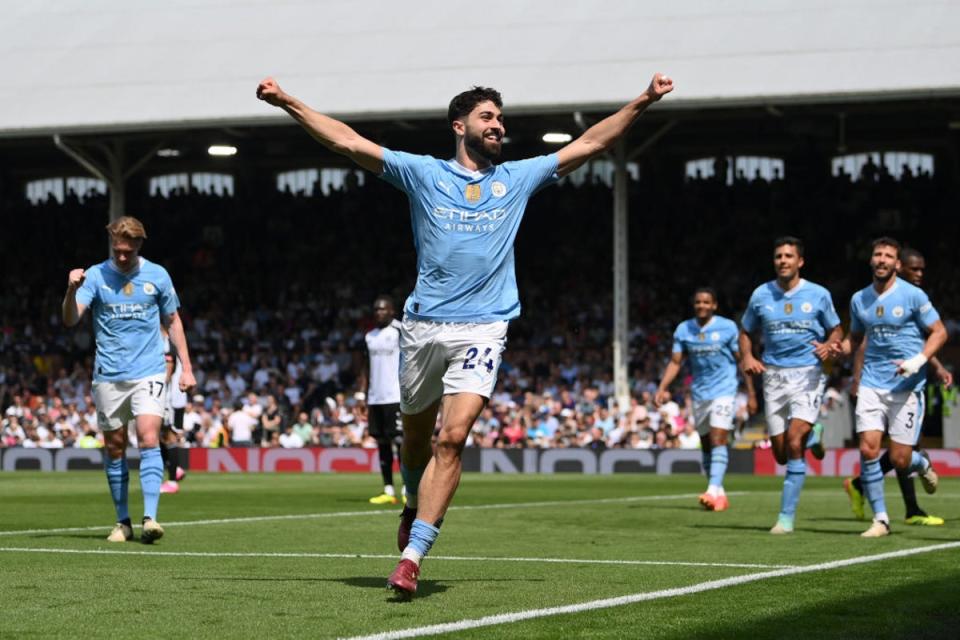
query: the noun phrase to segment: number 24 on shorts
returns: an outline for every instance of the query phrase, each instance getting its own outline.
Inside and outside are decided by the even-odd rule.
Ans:
[[[474,347],[470,347],[467,351],[465,356],[463,370],[470,370],[475,369],[478,364],[486,369],[488,373],[492,373],[495,367],[493,358],[489,357],[492,351],[492,347],[487,347],[478,359],[480,353],[478,348]]]

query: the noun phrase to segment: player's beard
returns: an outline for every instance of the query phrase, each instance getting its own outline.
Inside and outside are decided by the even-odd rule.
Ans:
[[[473,134],[468,131],[465,140],[466,147],[491,162],[495,161],[500,157],[502,145],[501,140],[489,141],[485,137],[489,130],[485,130],[479,134]]]

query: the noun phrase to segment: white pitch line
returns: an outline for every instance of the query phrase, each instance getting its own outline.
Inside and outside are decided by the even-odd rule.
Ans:
[[[163,522],[163,527],[219,525],[272,521],[320,519],[347,517],[380,516],[398,516],[395,510],[365,510],[357,511],[258,516],[173,522]],[[616,503],[698,498],[699,494],[667,494],[648,496],[634,496],[619,498],[561,501],[547,501],[520,503],[507,503],[480,505],[452,506],[447,511],[460,511],[523,508]],[[15,536],[42,533],[59,533],[109,530],[114,525],[97,526],[0,531],[0,536]],[[730,492],[726,495],[745,495],[749,492]]]
[[[775,578],[834,569],[949,549],[960,548],[960,541],[923,547],[822,563],[745,575],[705,582],[683,587],[596,600],[570,605],[514,612],[427,626],[353,637],[344,640],[393,640],[436,635],[533,619],[621,606],[660,599],[678,597]]]
[[[159,551],[104,549],[80,549],[13,547],[0,547],[0,552],[87,555],[123,555],[171,557],[224,558],[301,558],[324,559],[385,559],[393,561],[397,558],[396,554],[326,553],[296,552],[217,552]],[[457,556],[430,556],[431,561],[510,562],[557,564],[582,564],[632,566],[688,566],[722,568],[788,568],[796,565],[750,564],[678,561],[610,560],[564,558]]]

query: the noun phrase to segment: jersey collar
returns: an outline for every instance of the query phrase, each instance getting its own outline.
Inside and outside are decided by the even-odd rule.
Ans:
[[[802,277],[795,286],[788,291],[784,291],[776,280],[771,281],[773,286],[776,290],[781,292],[785,297],[792,297],[796,293],[803,287],[806,282]]]
[[[692,319],[695,327],[700,331],[704,331],[715,323],[717,316],[715,315],[710,318],[710,320],[704,325],[699,325],[696,318]]]
[[[137,266],[132,270],[128,272],[123,272],[117,268],[112,258],[107,258],[107,267],[122,277],[131,278],[137,275],[141,269],[144,263],[144,258],[139,255]]]
[[[870,287],[877,296],[877,302],[884,299],[894,292],[897,288],[900,280],[898,276],[894,276],[894,282],[887,290],[880,294],[876,294],[876,290],[872,283]]]
[[[473,180],[480,179],[488,175],[494,171],[497,165],[492,165],[481,171],[472,170],[459,163],[455,158],[451,158],[446,164],[454,173]]]

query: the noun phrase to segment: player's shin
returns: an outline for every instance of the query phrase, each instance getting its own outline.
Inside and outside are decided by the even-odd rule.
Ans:
[[[863,487],[864,494],[869,502],[877,520],[885,521],[889,520],[886,510],[883,482],[883,474],[881,469],[879,457],[867,461],[861,453],[861,483]]]
[[[111,459],[107,458],[105,462],[105,469],[108,482],[117,517],[117,522],[123,522],[129,524],[128,499],[129,471],[125,456],[117,459]]]
[[[144,517],[156,520],[160,492],[164,469],[159,446],[151,448],[145,448],[140,450],[141,459],[140,464],[140,481],[144,504]]]
[[[781,505],[780,516],[787,518],[791,521],[794,519],[799,501],[800,494],[804,485],[806,472],[806,461],[802,458],[788,460],[781,500]]]

